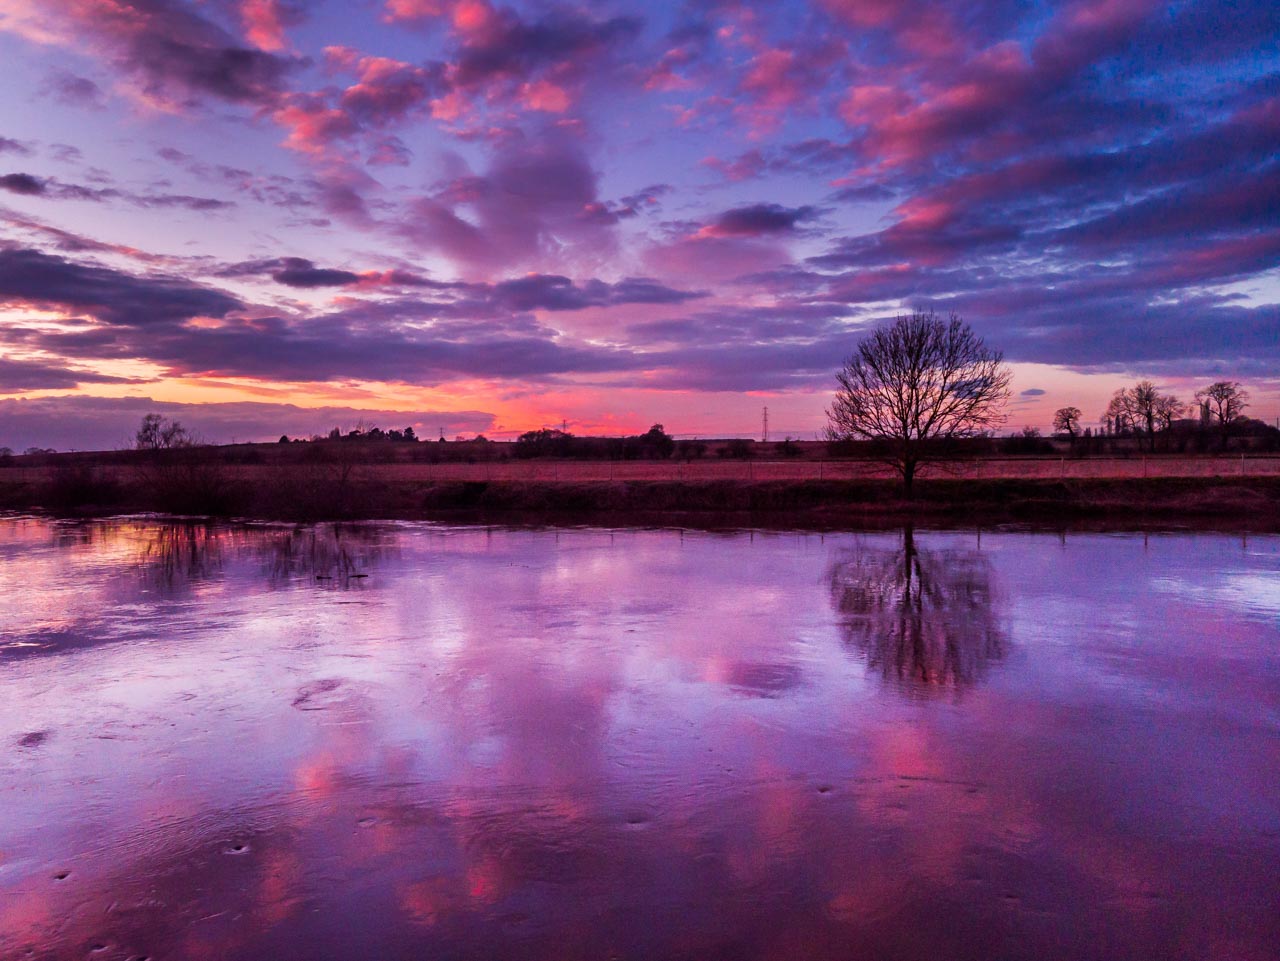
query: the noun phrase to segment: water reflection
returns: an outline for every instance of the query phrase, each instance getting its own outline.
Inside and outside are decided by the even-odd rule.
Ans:
[[[136,569],[151,587],[171,594],[187,589],[192,585],[217,576],[221,573],[223,560],[222,536],[218,528],[200,524],[160,524],[145,530],[138,542]]]
[[[920,550],[912,527],[903,529],[900,545],[863,544],[842,553],[830,572],[831,599],[840,616],[846,645],[864,659],[870,669],[910,691],[923,692],[959,688],[978,682],[991,664],[1003,658],[1009,643],[1002,628],[998,594],[994,588],[991,563],[981,552],[954,547],[938,550]]]
[[[1270,957],[1280,937],[1275,866],[1280,855],[1280,652],[1273,624],[1246,609],[1200,602],[1274,574],[1280,541],[1232,552],[1212,538],[1189,543],[992,536],[979,554],[956,534],[711,536],[667,531],[484,531],[420,526],[165,528],[151,520],[63,538],[45,525],[0,530],[0,633],[24,640],[57,623],[79,642],[0,663],[0,958],[326,961],[351,958],[704,959],[1181,959]],[[946,699],[898,695],[972,686],[996,662],[980,696]],[[326,590],[316,574],[370,573],[357,591]],[[1193,577],[1205,593],[1179,598],[1168,585]]]
[[[339,588],[357,587],[383,563],[397,554],[396,530],[378,525],[330,524],[295,527],[272,526],[246,527],[199,523],[155,523],[135,526],[127,535],[134,558],[133,569],[151,587],[170,594],[180,594],[204,582],[224,575],[224,559],[229,555],[241,564],[254,559],[265,584],[274,589],[298,581],[314,580]],[[97,532],[61,536],[59,543],[93,544],[111,536],[112,528],[95,525]]]

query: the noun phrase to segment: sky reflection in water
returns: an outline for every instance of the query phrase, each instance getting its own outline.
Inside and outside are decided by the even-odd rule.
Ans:
[[[717,534],[671,531],[510,531],[406,525],[246,528],[107,522],[77,525],[9,519],[0,532],[0,958],[466,958],[1277,958],[1280,928],[1280,622],[1277,538],[990,534]]]

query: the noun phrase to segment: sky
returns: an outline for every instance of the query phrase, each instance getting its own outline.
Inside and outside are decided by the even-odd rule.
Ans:
[[[120,447],[147,410],[173,415],[208,440],[265,439],[357,426],[414,427],[421,436],[499,436],[562,423],[575,433],[635,433],[658,421],[677,436],[757,435],[767,405],[772,436],[814,437],[823,427],[837,368],[868,330],[913,307],[957,313],[1014,367],[1008,429],[1050,426],[1055,408],[1074,404],[1094,424],[1114,389],[1147,377],[1186,400],[1211,380],[1239,380],[1250,390],[1252,416],[1280,417],[1280,6],[1271,0],[1013,2],[910,0],[547,3],[443,0],[0,0],[0,446]]]

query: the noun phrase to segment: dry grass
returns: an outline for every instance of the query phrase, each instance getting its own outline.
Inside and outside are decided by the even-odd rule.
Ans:
[[[101,463],[87,458],[37,467],[0,467],[0,508],[45,508],[66,513],[159,511],[304,520],[352,517],[446,516],[469,512],[517,517],[625,518],[645,513],[672,515],[691,512],[709,517],[743,514],[854,523],[877,517],[921,516],[1002,520],[1038,520],[1074,517],[1159,518],[1174,522],[1199,516],[1254,526],[1280,524],[1280,456],[1229,457],[993,458],[934,465],[921,477],[917,498],[905,501],[894,475],[885,465],[869,461],[591,461],[513,460],[478,463],[226,464],[210,458],[197,463],[199,477],[187,475],[185,463],[159,473],[145,463]]]
[[[691,483],[722,481],[747,482],[893,479],[896,475],[886,464],[868,460],[715,460],[687,461],[597,461],[511,460],[476,463],[369,463],[352,465],[349,472],[353,480],[379,480],[392,484],[458,482],[535,483],[686,482]],[[1082,480],[1136,478],[1197,478],[1280,477],[1280,455],[1214,456],[1158,455],[1123,457],[1059,458],[1055,457],[987,458],[931,464],[921,469],[920,479],[1047,480]],[[255,485],[275,482],[294,485],[304,478],[309,484],[322,483],[337,470],[330,465],[282,464],[228,464],[219,466],[227,478]],[[0,466],[0,484],[45,484],[58,472],[51,466]],[[103,479],[127,485],[134,483],[138,469],[129,464],[95,464],[93,470]]]
[[[743,460],[716,460],[688,461],[597,461],[513,460],[484,463],[396,464],[369,465],[361,470],[390,483],[481,482],[520,483],[697,482],[730,481],[738,482],[893,479],[896,475],[887,465],[873,461]],[[1280,477],[1280,456],[1218,457],[1156,456],[1145,458],[990,458],[930,465],[919,476],[923,479],[982,479],[986,480],[1063,479],[1262,477]],[[237,468],[247,478],[258,478],[273,470],[286,477],[297,470],[292,467],[246,466]]]

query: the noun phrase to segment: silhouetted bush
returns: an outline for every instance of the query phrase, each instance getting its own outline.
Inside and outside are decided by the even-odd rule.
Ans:
[[[755,455],[754,440],[737,438],[729,441],[719,449],[718,455],[723,458],[729,458],[742,460],[751,458]]]
[[[1001,442],[1001,451],[1006,454],[1015,455],[1028,455],[1052,453],[1054,449],[1052,444],[1041,436],[1039,430],[1033,427],[1027,427],[1020,432],[1009,436]]]

